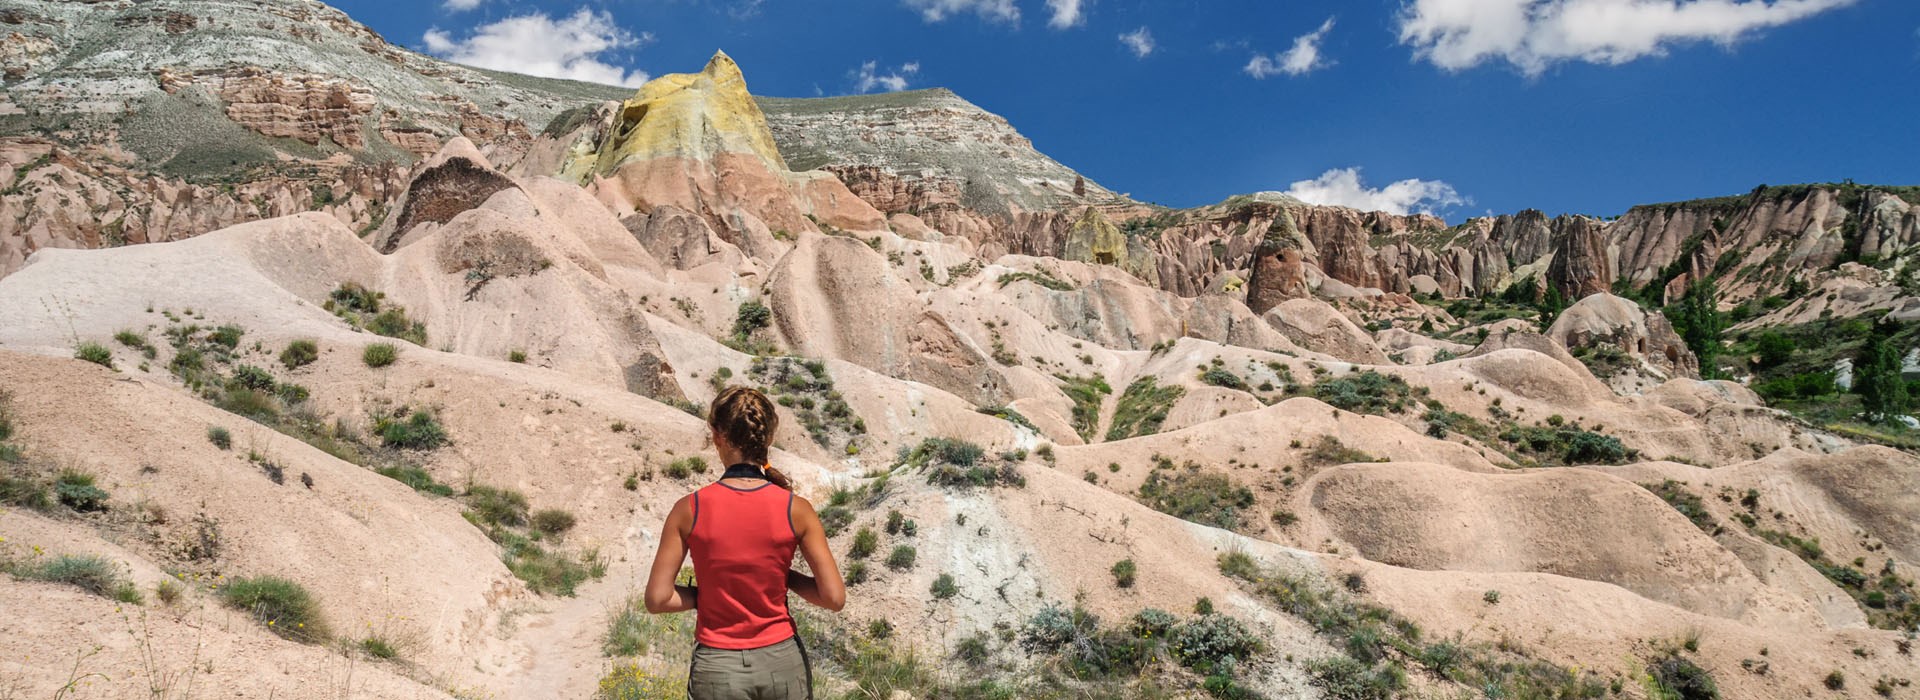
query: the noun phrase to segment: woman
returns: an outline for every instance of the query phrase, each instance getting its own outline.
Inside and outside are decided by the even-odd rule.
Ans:
[[[696,640],[688,686],[692,700],[799,700],[811,698],[811,669],[788,607],[788,589],[814,605],[838,612],[845,604],[845,589],[817,513],[807,499],[795,495],[787,478],[768,464],[768,450],[779,422],[772,402],[755,389],[737,386],[725,389],[713,401],[708,415],[712,441],[722,462],[729,465],[721,479],[679,500],[668,513],[645,592],[646,609],[656,614],[696,610]],[[687,554],[691,553],[697,587],[674,584]],[[813,576],[790,570],[795,547],[803,554]]]

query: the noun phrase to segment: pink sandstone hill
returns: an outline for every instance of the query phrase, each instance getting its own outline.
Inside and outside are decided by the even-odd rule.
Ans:
[[[819,101],[758,99],[724,53],[696,73],[661,76],[628,96],[450,66],[395,49],[323,4],[287,1],[260,17],[289,49],[345,60],[366,82],[292,76],[262,55],[255,69],[185,64],[140,100],[218,105],[219,128],[316,144],[314,173],[256,170],[227,186],[194,182],[60,130],[3,138],[0,254],[0,643],[0,696],[542,698],[683,696],[690,619],[630,615],[666,509],[715,472],[699,410],[726,384],[750,384],[776,396],[782,421],[773,458],[831,523],[834,553],[860,573],[843,614],[804,616],[820,697],[1206,697],[1227,687],[1248,697],[1664,697],[1677,673],[1701,673],[1727,698],[1912,696],[1920,459],[1779,411],[1740,382],[1708,380],[1667,317],[1614,294],[1717,276],[1733,301],[1799,280],[1813,291],[1747,324],[1911,307],[1891,271],[1837,260],[1902,251],[1916,235],[1902,198],[1866,187],[1772,189],[1734,200],[1639,208],[1612,222],[1528,213],[1461,224],[1309,205],[1264,193],[1178,213],[1137,204],[1041,156],[1009,126],[945,91]],[[0,13],[21,63],[7,100],[52,106],[59,55],[83,55],[81,35],[110,15],[141,43],[199,32],[238,45],[230,18],[257,5],[237,0],[70,4],[25,0]],[[1525,278],[1572,300],[1549,326],[1437,301],[1483,300]],[[269,608],[244,597],[265,576],[291,581],[312,605]],[[946,121],[965,123],[968,145],[938,158],[915,146]],[[452,74],[470,91],[408,105],[400,88]],[[376,168],[341,164],[384,143],[408,154]],[[61,194],[109,192],[95,210],[63,208]],[[1624,357],[1620,375],[1596,376],[1603,349]]]

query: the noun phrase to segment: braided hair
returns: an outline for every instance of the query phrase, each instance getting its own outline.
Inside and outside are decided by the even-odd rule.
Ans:
[[[769,465],[768,453],[779,424],[779,418],[774,405],[763,393],[751,387],[736,385],[725,388],[717,395],[709,407],[708,416],[709,426],[737,450],[746,461],[762,466],[772,483],[791,490],[791,481]]]

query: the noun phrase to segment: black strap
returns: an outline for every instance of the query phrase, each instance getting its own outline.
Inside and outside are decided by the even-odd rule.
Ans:
[[[740,463],[728,466],[720,479],[749,479],[768,480],[762,466],[748,463]]]

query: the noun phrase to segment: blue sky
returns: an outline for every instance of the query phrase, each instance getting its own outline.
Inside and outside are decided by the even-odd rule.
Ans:
[[[1755,185],[1850,179],[1865,183],[1920,184],[1920,2],[1901,0],[1143,0],[335,0],[334,4],[401,45],[488,67],[635,84],[649,75],[697,70],[716,48],[735,57],[758,95],[801,96],[943,86],[1010,120],[1037,148],[1107,186],[1162,205],[1194,206],[1252,190],[1290,190],[1309,199],[1388,210],[1433,210],[1452,220],[1531,207],[1556,213],[1616,214],[1635,204],[1746,192]]]

